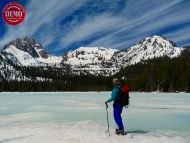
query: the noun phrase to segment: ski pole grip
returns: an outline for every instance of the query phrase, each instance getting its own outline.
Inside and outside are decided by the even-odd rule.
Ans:
[[[105,102],[106,108],[108,108],[108,106],[107,102]]]

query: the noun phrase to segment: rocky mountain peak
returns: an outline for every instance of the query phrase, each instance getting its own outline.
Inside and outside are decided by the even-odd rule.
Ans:
[[[102,47],[81,47],[73,51],[68,52],[68,53],[63,56],[64,57],[62,62],[65,63],[73,65],[81,65],[94,64],[98,64],[102,62],[110,59],[117,50],[114,49],[110,49]]]
[[[157,57],[167,56],[171,58],[178,56],[181,53],[182,49],[178,47],[176,47],[176,44],[162,36],[153,35],[155,36],[145,38],[137,43],[137,44],[120,52],[116,55],[116,60],[117,58],[120,63],[120,65],[125,65],[125,66],[137,63],[141,61],[151,59]]]
[[[49,56],[49,55],[45,50],[42,45],[38,43],[33,39],[26,37],[24,38],[19,38],[15,40],[8,43],[8,44],[4,46],[3,51],[6,51],[6,49],[10,48],[11,45],[24,52],[26,52],[30,54],[33,58],[37,58],[41,57],[44,58],[48,58]]]

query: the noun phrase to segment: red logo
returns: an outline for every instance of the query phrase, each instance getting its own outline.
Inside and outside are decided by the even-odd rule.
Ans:
[[[22,23],[24,19],[26,14],[25,11],[24,7],[19,3],[17,2],[11,2],[7,4],[6,5],[3,9],[2,15],[3,19],[7,24],[12,25],[17,25],[21,23],[21,21]]]

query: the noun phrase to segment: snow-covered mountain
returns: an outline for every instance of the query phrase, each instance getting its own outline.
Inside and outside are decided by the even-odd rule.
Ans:
[[[81,47],[73,51],[71,51],[64,55],[64,59],[63,62],[72,65],[82,65],[82,66],[90,64],[99,64],[105,61],[110,60],[114,53],[118,51],[119,50],[113,49],[109,49],[102,47]]]
[[[118,69],[112,61],[110,61],[114,53],[118,51],[119,50],[113,49],[109,49],[102,47],[81,47],[73,51],[71,51],[67,53],[63,56],[63,60],[62,63],[71,65],[74,73],[79,74],[77,73],[84,72],[89,73],[95,75],[101,74],[104,75],[110,75],[118,71]]]
[[[21,71],[15,67],[15,66],[10,59],[5,56],[4,54],[0,53],[0,81],[15,81],[13,80],[20,81],[33,81],[31,80],[35,81],[36,79],[41,81],[45,79],[38,77],[35,78],[35,79],[23,74],[22,71]]]
[[[142,61],[150,59],[157,57],[160,57],[167,56],[171,58],[176,57],[180,55],[183,48],[181,48],[177,47],[175,43],[172,41],[168,40],[164,37],[158,36],[151,36],[153,37],[148,37],[142,40],[135,45],[131,47],[121,51],[115,53],[113,58],[118,62],[119,66],[123,66],[126,67],[126,66],[141,62]]]
[[[62,57],[58,57],[48,54],[42,46],[41,44],[35,42],[35,40],[27,38],[21,39],[17,39],[4,46],[4,49],[0,52],[3,54],[16,65],[23,66],[40,66],[49,65],[60,64]]]
[[[151,36],[153,37],[148,37],[142,40],[135,45],[131,47],[122,50],[110,49],[102,47],[81,47],[77,49],[64,54],[62,57],[53,56],[47,53],[41,44],[35,42],[35,40],[27,38],[22,39],[18,39],[7,44],[4,47],[0,54],[0,67],[1,71],[0,76],[0,80],[10,75],[10,79],[15,79],[15,77],[22,79],[27,79],[27,77],[23,76],[21,72],[16,69],[15,70],[15,66],[21,66],[19,67],[28,66],[38,67],[39,66],[43,67],[51,66],[49,67],[63,68],[63,74],[67,73],[67,66],[71,72],[68,74],[85,74],[100,75],[107,76],[112,75],[119,71],[121,67],[126,67],[133,64],[157,57],[167,56],[171,58],[179,56],[184,48],[177,47],[175,43],[169,40],[164,37],[158,36]]]
[[[115,49],[109,49],[101,47],[81,47],[73,51],[71,51],[67,53],[63,56],[63,60],[62,63],[68,64],[72,65],[73,70],[78,72],[85,71],[92,74],[96,75],[99,74],[108,75],[113,74],[119,71],[121,67],[124,67],[150,59],[157,57],[160,57],[167,56],[171,58],[175,57],[181,54],[182,48],[177,47],[175,43],[172,41],[168,40],[164,37],[155,35],[155,36],[145,38],[132,47],[124,49],[120,51],[119,51]]]
[[[24,39],[15,39],[17,40],[11,42],[4,46],[3,50],[0,53],[0,81],[5,80],[18,80],[16,81],[25,80],[23,81],[29,80],[38,80],[43,81],[44,79],[40,77],[33,78],[31,79],[31,77],[26,75],[16,67],[23,67],[30,66],[34,67],[43,66],[41,67],[52,66],[60,66],[60,63],[62,59],[62,57],[58,57],[54,56],[48,54],[42,46],[42,45],[35,42],[35,40],[27,38],[22,38]]]

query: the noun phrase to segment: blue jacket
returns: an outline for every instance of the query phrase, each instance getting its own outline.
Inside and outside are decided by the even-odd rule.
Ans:
[[[108,103],[113,101],[119,97],[119,95],[120,89],[119,91],[120,86],[114,86],[112,90],[111,96],[106,102]]]

